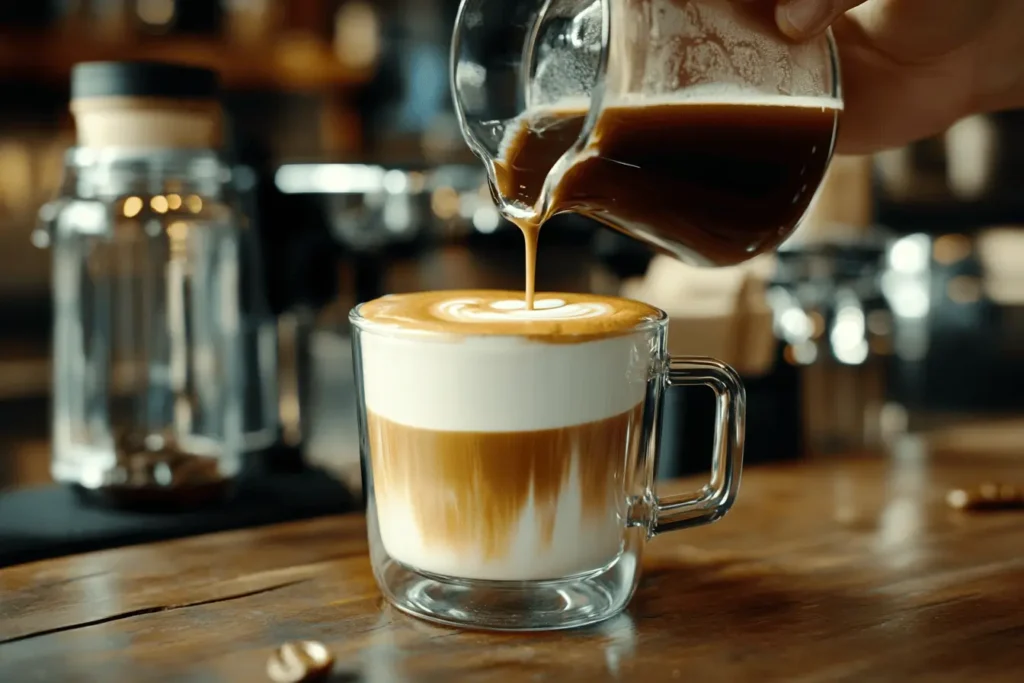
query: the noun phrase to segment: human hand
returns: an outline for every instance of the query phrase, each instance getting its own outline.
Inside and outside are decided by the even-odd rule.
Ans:
[[[971,114],[1024,106],[1024,0],[777,0],[775,20],[784,34],[797,41],[809,38],[833,26],[842,64],[845,107],[838,145],[840,153],[866,153],[897,146],[941,132],[957,120]]]

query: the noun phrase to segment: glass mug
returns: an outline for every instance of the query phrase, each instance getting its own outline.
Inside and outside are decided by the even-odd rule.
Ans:
[[[722,0],[462,0],[452,43],[450,78],[456,112],[465,140],[486,168],[495,201],[506,219],[536,223],[560,212],[581,213],[691,264],[716,266],[737,264],[777,247],[798,227],[818,190],[831,159],[842,102],[838,56],[830,33],[800,45],[786,40],[774,25],[771,4]]]
[[[577,627],[610,618],[623,610],[637,587],[644,544],[656,534],[716,522],[731,508],[739,489],[745,429],[745,391],[737,374],[727,365],[709,358],[670,358],[666,350],[667,315],[663,312],[617,336],[546,342],[526,337],[433,332],[381,325],[361,315],[362,305],[350,312],[371,564],[376,581],[389,602],[405,613],[448,625],[494,630],[547,630]],[[683,495],[659,497],[652,491],[662,395],[666,387],[709,386],[718,398],[710,481],[698,490]]]

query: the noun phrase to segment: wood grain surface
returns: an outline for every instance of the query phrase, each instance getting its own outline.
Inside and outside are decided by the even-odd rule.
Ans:
[[[324,641],[338,659],[331,681],[718,681],[873,682],[1024,681],[1024,513],[964,514],[946,507],[946,490],[990,481],[1023,482],[1024,471],[1018,458],[948,456],[937,460],[921,455],[847,459],[750,469],[734,511],[718,525],[659,537],[648,546],[643,583],[627,613],[591,629],[553,634],[513,635],[453,631],[406,617],[384,604],[370,574],[362,517],[353,515],[97,553],[10,568],[0,572],[0,682],[99,681],[105,683],[266,681],[265,664],[274,647],[294,638]]]

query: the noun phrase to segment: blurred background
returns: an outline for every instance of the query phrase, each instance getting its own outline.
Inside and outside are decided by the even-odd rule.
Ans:
[[[457,287],[522,288],[522,237],[493,210],[481,169],[462,142],[451,107],[447,79],[448,46],[456,0],[37,0],[0,3],[0,316],[0,491],[27,489],[50,484],[48,442],[52,307],[48,236],[38,228],[40,207],[58,193],[66,151],[76,136],[68,108],[70,68],[81,61],[155,59],[213,67],[223,80],[227,159],[262,248],[267,289],[277,334],[281,457],[322,467],[354,489],[360,482],[346,314],[353,303],[390,292]],[[882,453],[893,440],[915,440],[934,448],[1014,450],[1023,442],[1024,390],[1024,111],[963,120],[943,135],[871,158],[838,158],[812,215],[779,255],[733,269],[700,272],[666,260],[582,218],[560,217],[543,230],[537,278],[542,289],[627,294],[665,308],[673,318],[672,351],[717,356],[739,368],[749,389],[748,463],[856,452]],[[671,396],[660,475],[673,476],[703,469],[709,448],[710,396]]]

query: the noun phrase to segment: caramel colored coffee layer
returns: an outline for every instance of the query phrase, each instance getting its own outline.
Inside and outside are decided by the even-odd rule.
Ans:
[[[664,314],[658,309],[630,299],[575,293],[537,293],[534,310],[527,310],[522,292],[483,290],[451,290],[389,295],[364,304],[359,310],[361,316],[370,323],[403,330],[468,335],[493,335],[522,336],[549,342],[573,342],[625,334],[645,324],[663,319]]]
[[[642,426],[642,403],[630,411],[602,420],[558,429],[499,433],[447,432],[418,429],[395,423],[370,412],[367,419],[377,511],[381,518],[400,510],[410,511],[424,546],[442,548],[485,560],[499,560],[509,554],[514,540],[526,537],[528,546],[543,549],[551,548],[558,514],[572,515],[579,530],[604,524],[621,506],[634,469]],[[524,517],[534,526],[522,526]]]

